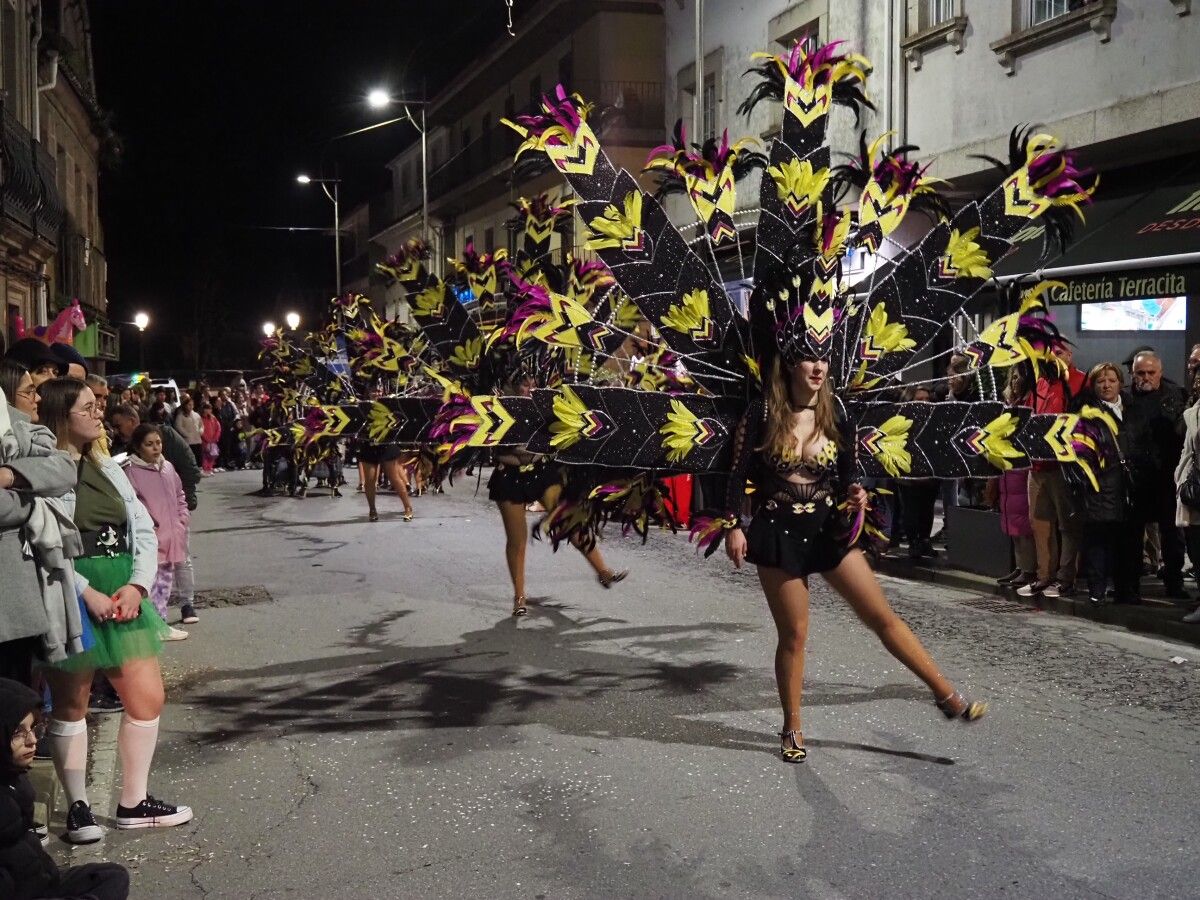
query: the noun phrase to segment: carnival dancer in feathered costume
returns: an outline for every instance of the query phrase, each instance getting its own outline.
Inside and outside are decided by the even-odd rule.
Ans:
[[[543,154],[569,182],[595,252],[617,285],[603,306],[590,309],[545,285],[518,318],[517,333],[564,356],[590,359],[558,382],[545,378],[529,397],[456,393],[426,434],[452,449],[522,447],[533,453],[555,453],[558,463],[622,472],[553,510],[564,535],[615,520],[644,532],[661,503],[654,480],[674,472],[731,472],[726,508],[694,522],[693,535],[710,553],[724,542],[731,557],[756,562],[780,632],[777,666],[784,717],[782,757],[797,762],[806,756],[798,724],[809,574],[822,572],[898,657],[925,681],[946,716],[973,722],[985,708],[962,698],[891,609],[856,544],[874,529],[864,478],[981,478],[1044,459],[1075,467],[1090,481],[1113,462],[1111,417],[1096,409],[1053,415],[1007,406],[996,396],[994,369],[1029,362],[1052,368],[1055,337],[1035,290],[1021,308],[962,341],[973,374],[988,388],[979,402],[899,403],[882,399],[906,373],[935,359],[932,343],[990,278],[992,265],[1013,249],[1016,235],[1037,219],[1050,239],[1063,240],[1097,183],[1052,136],[1014,131],[1011,158],[995,191],[949,215],[907,147],[888,152],[885,139],[863,144],[855,163],[832,168],[825,130],[832,105],[864,106],[868,62],[830,46],[797,46],[782,57],[760,54],[755,87],[745,109],[766,98],[783,102],[783,126],[770,148],[760,194],[748,319],[737,311],[721,280],[718,260],[740,244],[734,196],[740,143],[687,148],[683,134],[654,154],[649,167],[681,181],[701,223],[690,244],[633,176],[612,166],[589,123],[590,105],[560,87],[538,114],[507,123],[525,139],[517,155]],[[445,303],[445,287],[403,258],[389,267],[413,291],[413,311],[442,355],[479,368],[481,355],[460,323],[459,303]],[[601,365],[629,335],[620,320],[627,300],[663,339],[663,369],[620,388],[601,381]],[[847,289],[842,258],[859,247],[883,260],[862,290]],[[932,215],[936,224],[909,249],[890,238],[910,209]],[[857,218],[837,201],[857,189]],[[750,525],[746,525],[748,482],[753,483]]]
[[[503,251],[477,253],[469,246],[462,261],[452,261],[459,275],[465,278],[477,306],[473,317],[448,295],[445,284],[424,269],[426,250],[414,241],[380,268],[409,289],[412,312],[449,364],[443,374],[448,397],[427,436],[436,443],[443,470],[453,471],[469,464],[471,451],[488,445],[457,439],[465,425],[487,417],[488,409],[473,398],[497,392],[528,397],[535,386],[544,387],[575,380],[592,369],[590,356],[575,342],[555,343],[551,333],[569,317],[592,319],[585,311],[612,282],[601,266],[568,259],[564,267],[553,266],[549,260],[551,237],[569,216],[569,203],[560,205],[543,195],[516,203],[518,215],[510,225],[523,233],[522,247],[514,264]],[[525,555],[529,537],[525,514],[530,503],[538,503],[553,516],[570,487],[568,475],[549,453],[534,453],[522,444],[496,446],[491,456],[495,467],[487,485],[489,498],[498,505],[505,532],[505,554],[513,589],[512,615],[519,617],[527,614]],[[580,551],[606,589],[626,578],[627,571],[610,569],[592,534],[577,529],[565,537]],[[602,346],[611,351],[623,337],[614,334]],[[566,292],[559,302],[551,298],[551,286]],[[553,523],[547,526],[558,544]],[[507,314],[499,314],[507,299]]]

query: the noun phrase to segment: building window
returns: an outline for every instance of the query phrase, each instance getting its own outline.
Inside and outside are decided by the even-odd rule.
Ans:
[[[511,93],[505,98],[504,105],[504,117],[513,120],[516,114],[515,98]]]
[[[461,133],[461,146],[464,151],[470,144],[471,142],[471,132],[469,127],[463,126]]]
[[[402,198],[408,197],[410,190],[410,186],[409,165],[406,163],[400,166],[399,192]]]
[[[568,92],[571,90],[571,85],[573,77],[573,54],[569,52],[559,59],[558,66],[558,83],[562,85]]]
[[[954,0],[927,0],[927,20],[924,27],[932,27],[943,23],[953,18],[955,14],[954,5]]]
[[[0,17],[0,33],[6,37],[3,58],[3,87],[7,101],[13,112],[17,113],[21,95],[18,83],[18,64],[16,48],[18,43],[17,12],[11,0],[4,0]]]
[[[490,252],[494,252],[495,248],[494,240],[495,242],[494,228],[488,227],[484,233],[484,245],[483,250]]]
[[[715,73],[705,74],[702,100],[703,138],[707,139],[716,136],[717,122],[717,101],[716,78]]]
[[[540,75],[536,75],[530,80],[529,91],[530,105],[531,109],[538,109],[542,94],[541,78]]]
[[[87,225],[86,232],[89,237],[94,236],[97,230],[96,226],[95,209],[95,194],[93,186],[89,183],[86,188],[87,216]]]
[[[1066,14],[1069,7],[1069,0],[1028,0],[1027,19],[1026,26],[1031,27]]]

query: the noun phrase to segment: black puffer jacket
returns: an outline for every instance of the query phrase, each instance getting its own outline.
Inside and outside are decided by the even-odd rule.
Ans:
[[[24,900],[53,896],[60,880],[58,868],[43,848],[39,837],[32,832],[34,791],[25,770],[17,768],[11,754],[10,738],[25,717],[40,706],[40,698],[34,691],[14,681],[0,678],[0,737],[4,737],[4,745],[0,749],[0,897],[13,900]]]
[[[1128,517],[1129,475],[1125,461],[1127,457],[1128,433],[1123,424],[1119,423],[1117,444],[1121,452],[1121,460],[1096,473],[1098,490],[1094,488],[1078,468],[1073,466],[1063,466],[1063,473],[1077,502],[1081,517],[1085,523],[1111,523],[1124,521]],[[1086,389],[1073,398],[1070,409],[1076,413],[1085,405],[1108,409],[1090,389]],[[1128,409],[1123,397],[1122,407]]]

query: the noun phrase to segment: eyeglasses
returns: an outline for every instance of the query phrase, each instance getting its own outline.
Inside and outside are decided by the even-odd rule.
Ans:
[[[95,403],[89,403],[79,410],[71,410],[72,414],[82,415],[88,417],[96,417],[103,414],[102,408],[98,407]]]
[[[11,740],[13,744],[20,743],[33,744],[42,739],[45,734],[45,725],[42,723],[38,723],[29,729],[20,726],[12,733]]]
[[[31,387],[23,390],[18,389],[16,392],[16,396],[32,399],[37,397],[37,388]]]

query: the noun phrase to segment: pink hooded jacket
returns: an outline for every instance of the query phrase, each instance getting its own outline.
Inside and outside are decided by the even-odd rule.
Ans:
[[[124,466],[124,470],[137,495],[152,517],[158,542],[158,565],[184,562],[188,555],[187,533],[190,517],[181,481],[173,465],[163,457],[157,465],[152,465],[131,452]]]

